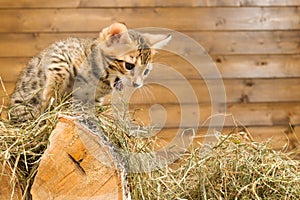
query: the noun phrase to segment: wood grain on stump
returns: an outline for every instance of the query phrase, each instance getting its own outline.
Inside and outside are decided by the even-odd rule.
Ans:
[[[8,165],[3,166],[1,162],[0,165],[0,199],[3,200],[10,200],[8,199],[17,200],[21,200],[22,198],[22,193],[17,181],[16,178],[11,178],[13,177],[13,173],[11,169],[10,169]]]
[[[119,199],[123,199],[122,194],[122,182],[118,170],[112,166],[113,161],[107,148],[100,143],[98,138],[86,129],[69,119],[65,118],[61,118],[58,123],[55,129],[50,136],[50,145],[42,157],[31,191],[32,196],[34,200],[41,199],[61,199],[66,200],[70,199],[74,200],[79,199],[101,199],[106,200]],[[103,163],[101,159],[94,157],[95,153],[90,151],[95,148],[99,156],[102,152],[102,157],[107,160]],[[83,136],[85,141],[83,143],[82,141]],[[88,149],[85,147],[89,145]]]

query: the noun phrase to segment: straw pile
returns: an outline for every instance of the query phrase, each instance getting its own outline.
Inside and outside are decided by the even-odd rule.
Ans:
[[[134,199],[234,199],[300,199],[300,162],[289,158],[287,154],[277,152],[269,148],[267,143],[259,143],[242,141],[238,135],[232,134],[228,136],[220,135],[218,144],[205,154],[201,150],[201,146],[194,147],[184,154],[179,161],[171,166],[167,166],[157,171],[145,174],[131,174],[131,181]]]
[[[194,144],[174,163],[151,172],[143,173],[130,173],[128,176],[132,199],[148,199],[236,199],[300,199],[300,161],[291,159],[288,154],[272,150],[267,143],[261,143],[244,140],[237,134],[233,133],[228,135],[219,134],[219,142],[206,153],[202,153],[202,144]],[[28,198],[28,193],[39,164],[39,159],[47,147],[48,143],[48,138],[56,124],[59,114],[73,114],[66,108],[70,104],[66,102],[47,112],[46,112],[37,119],[20,124],[9,124],[3,121],[0,122],[0,162],[4,165],[9,166],[22,188],[24,197]],[[155,138],[143,139],[130,135],[130,124],[127,120],[116,122],[111,118],[100,112],[99,117],[99,126],[110,139],[112,143],[127,152],[152,152],[155,145]]]
[[[58,115],[61,113],[70,113],[66,107],[68,107],[68,102],[62,103],[53,110],[49,110],[41,115],[36,119],[29,120],[25,122],[15,123],[5,120],[0,120],[0,163],[2,163],[3,168],[5,167],[12,171],[11,180],[16,180],[11,182],[13,188],[18,183],[23,192],[23,198],[27,200],[30,195],[29,193],[35,174],[36,174],[40,159],[49,144],[48,139],[58,120]],[[3,174],[0,174],[1,178]]]

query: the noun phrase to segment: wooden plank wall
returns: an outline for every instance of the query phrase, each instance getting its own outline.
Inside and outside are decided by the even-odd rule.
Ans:
[[[8,92],[12,91],[17,75],[30,58],[35,55],[52,42],[71,36],[86,37],[95,37],[100,29],[116,21],[125,22],[130,28],[149,27],[160,27],[172,29],[186,34],[194,39],[204,47],[216,63],[221,74],[222,74],[227,95],[227,113],[233,115],[235,120],[228,116],[225,123],[226,129],[232,127],[238,121],[249,129],[253,136],[262,140],[271,137],[282,145],[289,137],[291,143],[296,141],[292,130],[299,132],[300,120],[300,1],[296,0],[191,0],[184,1],[165,0],[63,0],[38,0],[21,0],[17,1],[5,0],[0,0],[0,74]],[[201,124],[210,116],[210,98],[203,80],[199,79],[184,61],[169,56],[161,60],[169,60],[172,66],[186,76],[197,93],[201,112]],[[175,108],[172,98],[166,98],[163,90],[157,89],[155,96],[159,101],[163,102],[167,111],[171,113],[171,117],[167,120],[167,124],[171,129],[179,118],[180,114]],[[171,80],[175,86],[178,80]],[[190,106],[187,101],[187,109]],[[2,90],[1,96],[5,95]]]

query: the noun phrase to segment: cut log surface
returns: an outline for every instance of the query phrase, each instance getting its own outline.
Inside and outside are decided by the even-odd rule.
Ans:
[[[13,174],[11,169],[9,169],[8,165],[4,166],[0,162],[0,173],[1,171],[0,178],[0,199],[3,200],[9,200],[7,199],[16,200],[21,200],[22,198],[22,193],[17,181],[14,178],[12,182],[12,178]],[[14,184],[16,185],[13,185]]]
[[[122,181],[119,172],[116,168],[108,166],[115,161],[109,156],[109,151],[95,136],[95,135],[77,124],[73,121],[67,118],[61,118],[51,135],[50,140],[50,145],[42,157],[40,165],[31,190],[31,193],[34,200],[53,199],[73,200],[80,199],[97,199],[106,200],[119,199],[123,199]],[[95,158],[95,152],[90,151],[94,145],[98,155],[102,152],[102,156],[107,160],[103,163],[103,159]],[[82,136],[85,136],[83,143],[82,141]],[[87,150],[86,145],[91,145]]]

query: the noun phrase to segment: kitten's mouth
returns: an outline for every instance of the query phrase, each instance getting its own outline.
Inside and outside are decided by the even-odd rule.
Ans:
[[[119,91],[122,91],[124,89],[124,85],[119,77],[117,77],[114,82],[114,88]]]

